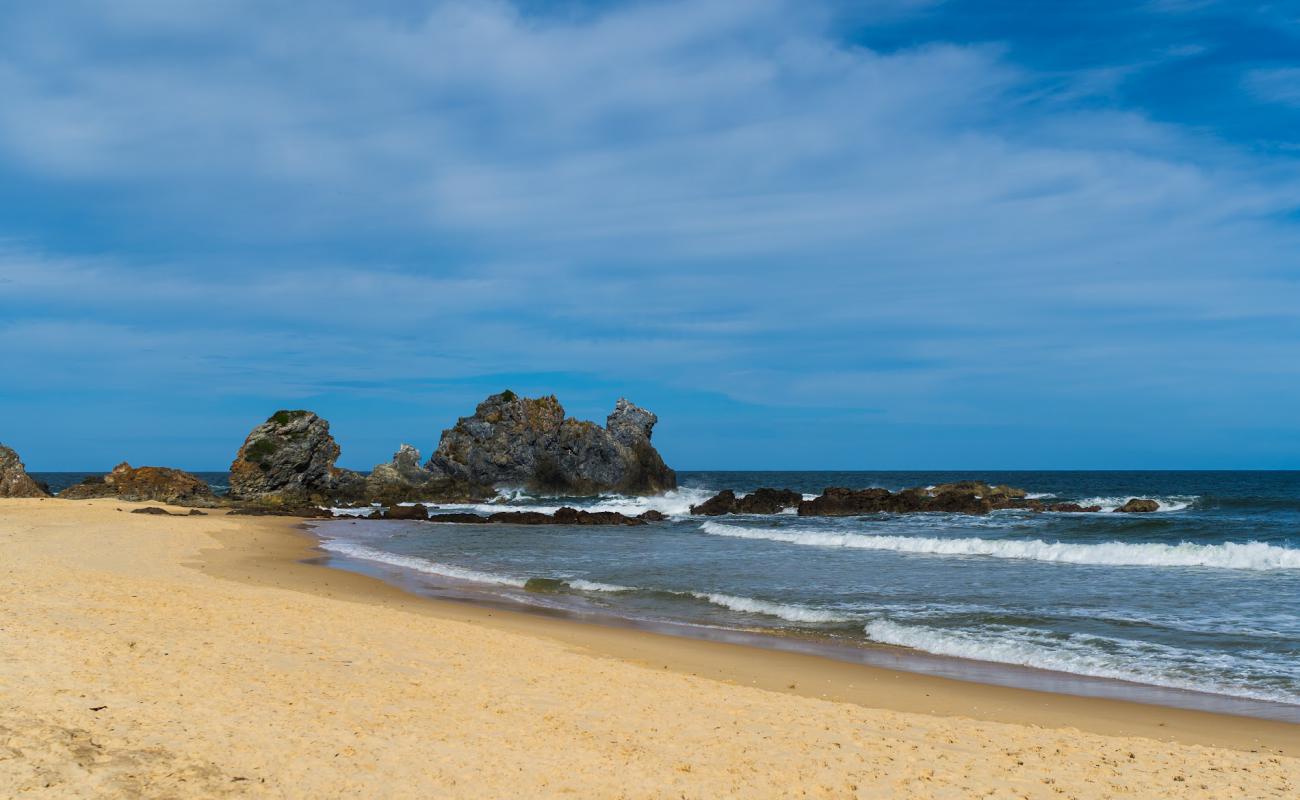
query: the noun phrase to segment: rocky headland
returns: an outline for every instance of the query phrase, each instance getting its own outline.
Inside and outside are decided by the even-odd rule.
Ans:
[[[27,473],[25,467],[15,450],[0,444],[0,497],[9,498],[37,498],[51,496],[48,487],[32,478]]]
[[[190,473],[173,468],[145,466],[133,469],[128,462],[122,462],[106,475],[89,478],[60,492],[58,497],[65,499],[115,498],[126,501],[155,502],[194,507],[216,507],[219,501],[207,483]]]

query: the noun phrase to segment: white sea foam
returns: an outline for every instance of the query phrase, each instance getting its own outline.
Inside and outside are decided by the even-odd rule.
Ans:
[[[637,590],[633,587],[590,581],[583,579],[565,579],[565,582],[572,588],[581,591],[614,593],[629,592]]]
[[[521,588],[527,583],[524,579],[437,563],[420,557],[396,554],[387,552],[356,543],[337,540],[325,540],[321,546],[326,550],[345,556],[399,567],[419,572],[472,582],[485,583]]]
[[[1094,497],[1078,500],[1078,504],[1085,507],[1096,505],[1101,507],[1102,513],[1111,512],[1125,504],[1131,499],[1144,497],[1140,495],[1127,495],[1123,496],[1114,496]],[[1157,502],[1158,506],[1157,512],[1171,512],[1184,510],[1192,506],[1199,498],[1198,496],[1180,495],[1165,497],[1149,497]]]
[[[1290,703],[1300,703],[1300,696],[1239,685],[1228,676],[1239,675],[1240,664],[1228,656],[1211,656],[1154,644],[1083,635],[1055,635],[1042,631],[1006,626],[991,626],[987,629],[957,630],[908,625],[882,619],[870,622],[863,628],[869,638],[877,642],[911,648],[939,655],[1031,667],[1087,676],[1122,680],[1160,686]],[[1276,664],[1271,667],[1260,666],[1275,674],[1286,674],[1287,664]]]
[[[700,526],[704,532],[714,535],[783,542],[799,545],[888,551],[943,556],[976,556],[1088,565],[1169,567],[1204,567],[1257,571],[1300,569],[1300,551],[1257,542],[1204,545],[1184,542],[1177,545],[1111,542],[1092,544],[1051,543],[1040,540],[995,540],[979,538],[947,538],[868,535],[811,530],[751,528],[706,521]]]
[[[1039,500],[1056,498],[1058,496],[1054,493],[1048,492],[1042,493],[1026,493],[1026,499],[1034,499]]]
[[[683,487],[659,495],[645,496],[632,496],[616,494],[605,494],[590,498],[555,498],[531,496],[519,490],[499,490],[497,499],[484,503],[425,503],[431,508],[436,508],[441,511],[464,511],[490,514],[502,511],[523,510],[551,514],[563,506],[567,506],[593,512],[608,511],[634,516],[649,510],[656,510],[670,516],[688,515],[691,506],[702,502],[715,494],[712,490],[689,487]]]
[[[690,596],[736,611],[777,617],[791,622],[824,623],[849,621],[851,618],[833,612],[796,605],[771,602],[750,598],[717,593],[689,592]]]

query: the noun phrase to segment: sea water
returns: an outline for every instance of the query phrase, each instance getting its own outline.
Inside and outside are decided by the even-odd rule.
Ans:
[[[1287,704],[1300,704],[1300,472],[681,472],[679,490],[657,497],[539,497],[520,490],[505,490],[491,503],[441,505],[447,511],[555,510],[562,505],[635,514],[653,508],[670,515],[668,521],[633,527],[473,525],[398,521],[336,520],[315,527],[332,564],[371,570],[428,594],[496,599],[513,605],[718,631],[743,631],[866,649],[890,646],[976,664],[1003,665]],[[811,497],[828,486],[903,488],[965,479],[1018,486],[1047,501],[1103,506],[1099,513],[1037,513],[1008,510],[979,516],[939,513],[850,517],[748,516],[694,517],[688,508],[722,489],[791,488]],[[1154,498],[1161,510],[1148,514],[1112,513],[1130,497]],[[523,589],[529,578],[555,578],[567,584],[547,594]],[[206,477],[220,487],[223,473]]]

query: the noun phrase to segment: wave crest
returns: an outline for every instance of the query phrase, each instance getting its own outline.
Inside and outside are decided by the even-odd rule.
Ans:
[[[835,547],[942,556],[976,556],[1086,565],[1170,567],[1200,567],[1260,571],[1300,569],[1300,551],[1257,542],[1202,545],[1185,542],[1178,544],[1108,542],[1097,544],[1050,543],[1040,540],[1000,540],[977,538],[944,538],[854,534],[792,529],[784,530],[740,527],[705,521],[700,528],[708,534],[738,538],[774,541],[806,546]]]

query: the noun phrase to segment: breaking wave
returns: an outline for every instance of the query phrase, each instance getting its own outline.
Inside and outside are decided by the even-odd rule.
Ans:
[[[876,642],[911,648],[938,655],[1023,666],[1094,677],[1115,679],[1180,689],[1215,693],[1294,704],[1300,701],[1300,697],[1288,692],[1275,692],[1240,685],[1229,676],[1240,675],[1240,667],[1227,660],[1172,647],[1085,635],[1059,635],[1008,626],[992,626],[983,630],[938,629],[904,624],[882,619],[870,622],[863,628],[868,637]],[[1186,672],[1190,666],[1200,675],[1185,677],[1168,674],[1165,670],[1172,664],[1177,664]],[[1256,675],[1257,680],[1268,676]]]
[[[355,543],[328,539],[320,544],[325,550],[352,558],[360,559],[408,569],[418,572],[460,580],[521,588],[525,585],[526,580],[514,577],[441,564],[422,558],[391,553]]]
[[[848,622],[853,618],[832,612],[797,605],[778,603],[718,593],[688,592],[691,596],[734,611],[767,615],[793,622],[814,623]]]
[[[854,534],[791,529],[783,530],[741,527],[706,521],[700,526],[704,532],[713,535],[782,542],[799,545],[890,551],[904,553],[946,556],[975,556],[1087,565],[1177,567],[1200,567],[1260,571],[1300,569],[1300,551],[1257,542],[1204,545],[1185,542],[1178,544],[1108,542],[1097,544],[1050,543],[1040,540],[998,540],[978,538],[944,538]]]

